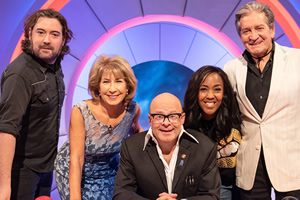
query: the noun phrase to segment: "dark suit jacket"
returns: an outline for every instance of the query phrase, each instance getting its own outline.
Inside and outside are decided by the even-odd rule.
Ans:
[[[144,151],[143,149],[146,132],[142,132],[131,136],[123,141],[121,148],[120,166],[115,181],[114,200],[132,200],[157,199],[159,194],[163,192],[168,192],[166,178],[163,164],[158,155],[155,143],[150,139]],[[199,142],[197,143],[190,137],[184,133],[180,140],[179,154],[177,159],[172,188],[172,193],[178,194],[177,199],[183,199],[214,200],[219,199],[220,191],[220,180],[219,171],[216,162],[216,145],[205,135],[196,131],[188,129],[187,131],[195,137]],[[192,176],[195,182],[190,181]]]

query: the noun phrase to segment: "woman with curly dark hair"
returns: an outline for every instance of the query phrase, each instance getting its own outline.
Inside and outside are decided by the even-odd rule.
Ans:
[[[231,85],[226,74],[220,68],[212,66],[203,66],[194,73],[191,78],[184,98],[184,109],[186,116],[184,127],[198,130],[206,135],[218,144],[217,162],[220,172],[222,182],[221,191],[221,199],[225,200],[237,199],[235,189],[235,175],[236,157],[241,138],[240,129],[241,121],[237,104]]]

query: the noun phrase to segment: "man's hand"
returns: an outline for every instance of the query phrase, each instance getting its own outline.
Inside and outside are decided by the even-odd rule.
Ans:
[[[169,194],[164,192],[159,194],[159,198],[155,199],[158,200],[176,200],[176,197],[179,195],[171,193],[172,194]]]

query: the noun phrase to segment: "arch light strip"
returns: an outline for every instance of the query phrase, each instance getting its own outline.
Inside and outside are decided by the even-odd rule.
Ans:
[[[140,17],[127,21],[116,26],[111,29],[106,33],[96,40],[96,42],[88,48],[88,50],[84,53],[83,60],[79,63],[77,72],[71,81],[70,87],[68,89],[70,96],[67,96],[69,105],[71,105],[76,82],[83,68],[89,59],[96,50],[106,41],[111,37],[116,34],[124,30],[142,23],[158,22],[154,20],[164,21],[173,20],[177,18],[174,22],[186,24],[195,28],[201,30],[217,40],[222,44],[235,56],[239,55],[241,51],[232,41],[228,38],[224,34],[217,31],[212,27],[196,19],[187,17],[171,16],[151,15],[152,16]],[[278,22],[291,42],[294,47],[299,48],[300,46],[300,30],[298,26],[294,20],[288,12],[282,5],[278,0],[256,0],[269,5],[274,12],[276,21]],[[58,11],[67,4],[71,0],[48,0],[40,9],[52,8]],[[18,42],[11,58],[11,62],[13,60],[22,52],[21,47],[21,41],[23,38],[23,33]],[[201,27],[202,24],[205,27]]]
[[[242,52],[238,46],[228,37],[226,35],[215,28],[201,21],[194,18],[188,17],[184,17],[172,15],[146,15],[148,16],[134,18],[117,25],[109,30],[108,32],[102,35],[86,50],[82,57],[81,61],[77,65],[71,80],[67,91],[66,102],[67,106],[66,107],[66,115],[71,112],[73,100],[73,97],[77,81],[83,69],[92,56],[98,48],[102,45],[109,39],[115,35],[125,30],[135,26],[148,23],[159,22],[171,22],[183,24],[190,26],[205,33],[206,34],[216,40],[220,43],[235,57],[239,56]]]
[[[264,3],[270,6],[270,7],[273,11],[275,16],[275,19],[284,31],[284,32],[287,36],[292,44],[294,48],[300,48],[300,29],[299,27],[288,11],[285,8],[278,0],[256,0],[259,2]]]
[[[300,30],[297,24],[288,12],[282,5],[278,0],[258,0],[256,1],[261,2],[269,5],[274,12],[276,21],[278,22],[294,47],[299,48],[300,48]],[[58,11],[67,4],[70,0],[47,0],[47,1],[41,8],[41,9],[52,8]],[[18,42],[11,58],[10,62],[12,61],[22,52],[21,47],[21,42],[24,36],[23,33]]]
[[[102,35],[90,46],[84,54],[79,64],[77,65],[75,74],[74,74],[68,89],[68,94],[72,94],[69,96],[72,100],[76,84],[80,74],[82,70],[91,57],[98,48],[102,45],[109,39],[115,35],[125,30],[135,26],[148,23],[159,22],[171,22],[183,24],[190,26],[205,33],[206,34],[216,40],[224,46],[232,55],[236,57],[240,55],[242,51],[240,49],[232,40],[223,33],[218,31],[217,29],[201,21],[194,18],[188,17],[184,17],[172,15],[146,15],[148,16],[134,18],[117,25],[109,30],[108,32]],[[67,102],[72,104],[71,100]]]

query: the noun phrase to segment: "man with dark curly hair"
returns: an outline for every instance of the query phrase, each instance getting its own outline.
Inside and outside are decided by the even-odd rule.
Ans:
[[[1,81],[0,120],[0,199],[33,199],[41,195],[50,196],[51,188],[53,177],[52,173],[54,160],[56,156],[59,132],[60,120],[60,115],[65,93],[65,88],[63,80],[63,74],[60,63],[65,54],[69,53],[69,47],[66,45],[74,35],[68,27],[66,19],[57,11],[50,9],[36,11],[25,19],[25,38],[22,42],[22,48],[23,52],[11,63],[7,67],[2,74]]]

